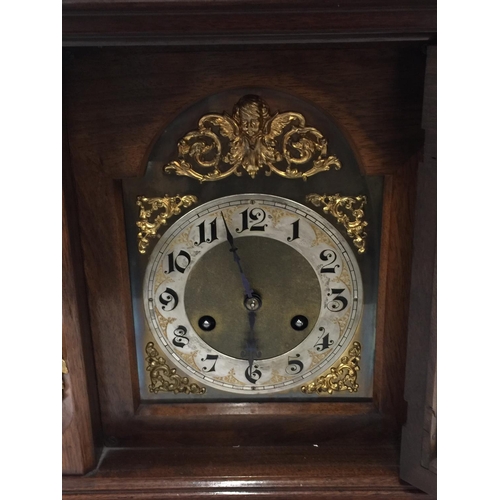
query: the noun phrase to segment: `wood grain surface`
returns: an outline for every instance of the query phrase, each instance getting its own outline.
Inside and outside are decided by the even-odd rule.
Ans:
[[[349,139],[364,172],[368,175],[384,175],[393,173],[418,151],[424,141],[420,124],[425,57],[421,46],[400,47],[380,46],[371,48],[327,49],[314,50],[304,49],[235,49],[200,51],[153,49],[111,49],[75,51],[67,73],[68,111],[72,154],[84,168],[116,179],[131,176],[142,176],[150,149],[165,126],[187,108],[199,100],[223,90],[247,87],[263,87],[283,91],[315,104],[331,116]]]
[[[276,447],[173,447],[166,450],[107,450],[98,471],[86,478],[68,477],[63,478],[63,498],[68,499],[76,497],[80,500],[129,499],[204,498],[220,495],[230,498],[296,498],[319,499],[331,498],[368,499],[426,499],[424,495],[414,488],[398,480],[397,453],[394,443],[380,443],[376,445],[354,446],[342,442],[337,446],[325,447],[320,445]]]
[[[406,369],[406,377],[405,398],[408,403],[408,418],[403,429],[401,473],[403,478],[435,495],[437,489],[435,472],[429,468],[429,451],[432,431],[430,423],[435,406],[433,402],[434,378],[436,374],[436,330],[437,326],[436,309],[436,256],[437,234],[437,136],[436,132],[437,116],[436,90],[437,76],[437,57],[436,46],[429,49],[425,89],[423,124],[426,134],[423,162],[419,170],[417,203],[419,207],[415,223],[415,237],[410,299],[408,341],[408,359]]]
[[[230,0],[205,1],[199,0],[177,1],[173,0],[63,0],[63,44],[68,45],[154,45],[159,44],[180,46],[193,45],[197,46],[239,44],[328,43],[376,40],[416,40],[427,41],[436,35],[436,2],[431,0],[406,0],[399,2],[392,0],[352,0],[345,2],[326,0],[293,1],[277,0],[266,1]]]
[[[416,188],[416,179],[419,157],[415,156],[402,167],[395,175],[387,176],[385,180],[379,277],[379,292],[377,316],[376,356],[374,374],[374,401],[382,413],[393,416],[398,427],[406,420],[406,406],[403,398],[405,379],[406,345],[406,334],[408,326],[408,316],[411,270]]]
[[[63,411],[62,460],[63,473],[70,474],[85,473],[94,467],[98,453],[98,438],[100,421],[95,379],[94,356],[90,340],[89,320],[85,292],[86,288],[82,265],[77,216],[70,166],[69,150],[67,146],[67,137],[64,132],[63,141],[63,167],[62,240],[63,244],[62,253],[62,312],[63,358],[67,363],[68,374],[64,376]]]

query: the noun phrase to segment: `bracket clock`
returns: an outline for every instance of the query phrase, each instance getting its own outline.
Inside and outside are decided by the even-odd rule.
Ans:
[[[423,292],[412,284],[412,265],[433,279],[434,240],[429,235],[413,245],[413,234],[420,239],[421,219],[433,217],[432,200],[429,207],[429,139],[424,142],[422,128],[432,129],[432,118],[425,118],[425,110],[432,107],[433,48],[428,49],[430,34],[413,35],[405,42],[349,44],[328,36],[328,44],[303,46],[300,38],[287,34],[278,45],[262,11],[248,10],[263,23],[255,39],[247,26],[237,38],[221,27],[219,44],[208,47],[202,43],[211,22],[218,23],[224,13],[233,23],[247,12],[237,1],[208,11],[204,29],[191,18],[191,31],[182,36],[173,26],[161,34],[134,22],[123,32],[122,5],[106,12],[116,24],[108,33],[100,23],[100,10],[86,11],[85,4],[65,3],[66,38],[64,96],[64,215],[63,448],[64,496],[82,498],[198,498],[213,494],[322,498],[350,495],[351,499],[382,494],[391,498],[422,498],[435,493],[435,364],[433,355],[432,284]],[[166,23],[188,16],[179,5],[166,10],[155,4],[155,11]],[[312,41],[321,28],[314,10],[304,14],[316,27],[304,38]],[[120,46],[135,35],[138,47]],[[284,10],[293,25],[292,4]],[[412,349],[419,350],[420,358],[412,362]],[[359,20],[368,13],[358,7]]]

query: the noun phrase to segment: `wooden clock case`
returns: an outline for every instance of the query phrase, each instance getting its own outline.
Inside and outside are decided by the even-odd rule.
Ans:
[[[435,479],[420,457],[429,440],[427,411],[433,382],[435,291],[435,8],[434,2],[354,1],[347,9],[330,2],[285,2],[215,1],[111,2],[64,0],[63,7],[64,76],[63,199],[63,357],[68,364],[63,417],[63,498],[121,499],[202,498],[218,493],[234,496],[321,498],[425,498],[419,487],[435,493]],[[384,176],[384,192],[373,400],[369,402],[144,404],[139,397],[121,183],[124,178],[143,175],[150,149],[166,125],[193,103],[224,88],[273,87],[314,103],[333,117],[351,143],[364,174]]]

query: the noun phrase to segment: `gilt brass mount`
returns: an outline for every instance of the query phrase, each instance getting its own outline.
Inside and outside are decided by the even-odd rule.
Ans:
[[[165,359],[160,356],[153,342],[148,342],[145,349],[147,356],[146,358],[147,364],[146,370],[150,372],[150,379],[151,383],[148,388],[150,392],[154,393],[163,392],[172,392],[175,394],[183,393],[190,394],[196,394],[200,395],[205,393],[206,389],[190,381],[188,377],[183,377],[177,374],[175,368],[170,368],[167,364]]]
[[[275,113],[272,117],[268,104],[256,95],[246,95],[239,100],[234,108],[232,117],[227,114],[209,114],[201,117],[198,123],[198,129],[188,133],[178,142],[178,158],[163,167],[167,173],[174,172],[179,175],[195,178],[201,182],[221,180],[233,174],[240,177],[245,170],[252,179],[264,166],[266,175],[276,174],[287,179],[307,178],[320,172],[329,170],[332,165],[337,170],[342,167],[337,155],[327,155],[327,141],[317,129],[306,125],[304,116],[296,112]]]
[[[348,236],[353,239],[353,242],[357,249],[359,254],[365,253],[366,247],[366,240],[367,234],[363,229],[369,224],[363,220],[364,214],[363,209],[367,201],[365,196],[358,196],[354,197],[342,196],[338,193],[333,195],[325,195],[311,194],[306,197],[306,201],[318,207],[323,205],[323,211],[334,216],[339,224],[343,225],[347,231]]]
[[[171,196],[166,195],[162,198],[148,198],[140,195],[137,199],[137,204],[140,208],[139,219],[136,223],[140,230],[138,233],[138,248],[140,253],[144,254],[149,243],[149,239],[155,237],[160,237],[157,233],[158,229],[167,223],[167,219],[180,213],[182,206],[186,208],[197,202],[197,198],[193,195],[179,196],[181,195]],[[159,212],[153,220],[152,218],[155,212]],[[147,203],[150,208],[145,208]]]
[[[331,367],[327,373],[319,377],[314,381],[301,387],[302,392],[306,394],[332,394],[337,391],[357,392],[359,385],[357,382],[357,374],[360,369],[359,365],[361,352],[361,344],[355,340],[349,350],[348,355],[341,358],[340,363],[336,366]]]
[[[68,370],[66,362],[63,358],[62,360],[62,375],[68,374]],[[62,384],[62,390],[64,391],[65,388],[64,379],[63,377]]]

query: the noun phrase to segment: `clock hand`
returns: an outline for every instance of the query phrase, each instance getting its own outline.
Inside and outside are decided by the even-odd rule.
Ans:
[[[244,353],[249,363],[249,376],[251,377],[252,370],[254,361],[257,354],[257,348],[256,341],[254,333],[254,327],[256,315],[255,311],[249,311],[248,316],[250,325],[250,329],[246,341],[246,345]]]
[[[248,315],[250,327],[249,333],[246,342],[246,346],[243,355],[249,360],[249,376],[251,377],[252,370],[255,357],[260,355],[260,352],[258,351],[255,336],[254,328],[256,316],[256,310],[260,308],[261,302],[259,297],[254,292],[248,280],[243,271],[240,258],[237,252],[237,249],[234,243],[234,239],[230,231],[224,216],[221,211],[221,215],[225,226],[227,239],[230,245],[230,250],[233,254],[234,260],[237,263],[244,289],[246,298],[245,301],[245,307],[249,310]]]
[[[237,249],[234,244],[234,240],[232,235],[229,229],[223,214],[221,213],[222,218],[225,226],[226,231],[227,239],[230,245],[230,250],[233,254],[234,260],[237,263],[247,299],[251,299],[254,295],[254,291],[251,287],[249,282],[243,271],[241,264],[241,260],[237,252]]]

